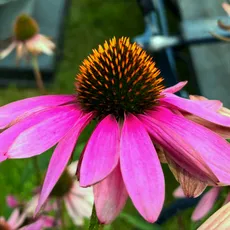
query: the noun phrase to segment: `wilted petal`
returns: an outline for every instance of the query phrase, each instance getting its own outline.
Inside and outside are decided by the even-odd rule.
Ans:
[[[51,158],[43,186],[36,210],[36,214],[37,213],[45,202],[64,170],[72,154],[74,148],[76,144],[78,138],[82,130],[87,124],[92,116],[89,114],[79,119],[79,120],[73,127],[58,144]]]
[[[204,103],[209,103],[207,99],[207,101],[195,101],[182,98],[172,94],[166,93],[164,98],[161,98],[161,103],[166,105],[170,108],[177,108],[180,110],[185,111],[192,114],[219,125],[230,127],[230,118],[222,115],[210,109],[205,106],[201,104]]]
[[[220,191],[220,188],[213,188],[211,189],[203,195],[203,196],[196,207],[192,215],[192,219],[193,221],[197,221],[201,219],[206,216],[213,207],[218,196]]]
[[[141,122],[133,115],[129,114],[125,119],[122,131],[121,138],[121,149],[120,158],[121,170],[122,174],[128,193],[132,200],[135,206],[140,213],[147,221],[152,222],[156,221],[161,211],[163,205],[164,199],[164,178],[160,163],[156,152],[149,136],[147,132]]]
[[[169,87],[162,91],[162,94],[167,93],[175,93],[179,91],[186,85],[188,81],[184,81],[180,82],[175,85],[171,87]]]
[[[84,156],[81,164],[80,173],[80,185],[84,187],[91,185],[103,179],[110,174],[116,166],[118,162],[119,156],[119,139],[120,133],[118,124],[115,117],[109,115],[103,119],[98,125],[91,136],[86,147],[84,152]]]
[[[6,130],[0,134],[0,155],[5,155],[9,158],[25,158],[40,154],[50,148],[58,142],[68,131],[80,116],[81,112],[79,111],[73,106],[66,106],[51,108],[38,112],[30,116],[26,119],[20,122]]]
[[[197,197],[204,191],[207,186],[207,183],[199,180],[193,176],[185,170],[172,161],[167,158],[169,167],[177,180],[180,184],[183,191],[183,194],[187,197],[192,197],[196,198]]]
[[[0,107],[0,129],[4,128],[11,122],[19,116],[26,112],[28,114],[41,110],[48,107],[53,107],[70,102],[75,100],[75,96],[71,95],[52,95],[48,96],[42,96],[34,97],[17,101]]]
[[[200,226],[197,230],[225,230],[230,229],[230,203],[229,203],[225,205],[216,212],[209,218],[205,222],[205,223]]]
[[[152,117],[140,115],[139,117],[152,137],[152,139],[163,147],[165,151],[169,153],[171,160],[179,166],[183,168],[202,181],[208,181],[211,183],[215,184],[219,181],[212,172],[207,166],[194,147],[193,147],[176,132],[169,127],[171,126],[167,126],[157,118],[153,118],[154,114]],[[161,115],[167,118],[167,114],[161,114]]]
[[[123,208],[125,204],[128,197],[128,196],[122,177],[120,170],[120,165],[118,164],[116,168],[112,171],[112,173],[103,180],[100,182],[94,185],[94,191],[95,203],[97,215],[101,223],[106,224],[108,224],[112,222],[121,211]]]
[[[197,162],[195,166],[200,166],[200,170],[202,165],[207,169],[209,168],[219,180],[223,184],[230,184],[230,156],[229,154],[230,150],[230,146],[227,141],[222,138],[218,135],[206,128],[200,125],[186,119],[180,116],[174,114],[168,110],[164,108],[158,108],[158,111],[152,111],[151,116],[155,118],[151,121],[156,123],[160,126],[162,130],[167,131],[166,126],[169,132],[167,137],[163,137],[168,139],[163,142],[171,142],[173,138],[169,139],[169,136],[173,136],[177,133],[180,137],[182,139],[187,143],[184,147],[187,145],[188,153],[184,152],[183,155],[187,154],[191,162],[193,158],[197,158]],[[197,175],[191,172],[182,165],[180,164],[180,160],[178,157],[182,158],[182,156],[173,157],[173,159],[178,165],[186,170],[193,175]],[[177,136],[176,142],[171,144],[175,148],[179,150],[180,148],[180,144]],[[166,151],[170,153],[170,157],[172,157],[172,151],[170,149]],[[164,134],[160,130],[158,135]],[[164,148],[168,146],[164,143]],[[157,138],[156,134],[154,138]],[[151,134],[154,135],[153,131]],[[170,131],[172,132],[170,135]]]

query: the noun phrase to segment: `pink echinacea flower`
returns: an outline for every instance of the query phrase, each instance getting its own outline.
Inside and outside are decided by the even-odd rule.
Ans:
[[[51,159],[49,165],[37,208],[37,213],[43,205],[59,179],[72,155],[79,135],[92,119],[97,120],[97,125],[84,149],[78,169],[81,187],[87,187],[93,185],[95,204],[97,215],[101,223],[110,223],[121,211],[129,196],[140,214],[149,222],[156,222],[163,206],[165,190],[164,177],[159,158],[163,161],[167,162],[177,179],[185,190],[191,185],[199,190],[194,196],[201,193],[207,185],[224,185],[230,183],[230,146],[222,136],[203,125],[187,119],[184,114],[191,114],[228,131],[230,126],[230,118],[209,109],[210,106],[221,107],[222,103],[212,100],[204,101],[195,101],[178,97],[173,94],[183,88],[186,82],[181,82],[171,88],[163,89],[162,78],[151,57],[140,47],[136,44],[131,44],[127,38],[116,39],[114,38],[97,49],[84,61],[76,78],[76,93],[72,95],[53,95],[30,98],[8,104],[0,108],[0,128],[5,129],[0,135],[0,161],[17,158],[26,158],[38,155],[57,144]],[[163,154],[159,150],[159,157],[156,150],[163,149]]]

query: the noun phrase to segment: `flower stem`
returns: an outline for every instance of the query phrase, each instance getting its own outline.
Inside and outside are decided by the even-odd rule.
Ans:
[[[90,224],[88,230],[103,230],[103,225],[101,224],[100,223],[97,217],[95,206],[94,204],[90,220]]]
[[[32,62],[34,74],[37,86],[41,93],[42,94],[46,94],[46,90],[43,82],[41,73],[39,67],[37,57],[36,55],[33,55]]]

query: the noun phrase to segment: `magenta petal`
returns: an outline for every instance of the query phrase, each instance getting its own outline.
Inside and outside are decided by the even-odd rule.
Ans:
[[[159,215],[163,206],[165,189],[164,182],[164,178],[159,159],[153,145],[151,140],[147,132],[141,122],[133,115],[129,114],[125,119],[122,131],[121,138],[121,148],[120,158],[121,170],[122,174],[128,193],[132,200],[135,206],[140,213],[147,221],[151,222],[155,222]]]
[[[45,202],[53,188],[57,182],[64,170],[72,154],[74,148],[76,144],[78,138],[81,132],[88,123],[92,117],[90,113],[81,118],[73,127],[58,144],[51,158],[42,189],[36,210],[36,214],[37,213]]]
[[[24,120],[18,123],[6,130],[0,134],[0,160],[5,155],[9,158],[25,158],[40,154],[48,149],[57,143],[68,131],[77,120],[81,113],[72,105],[58,107],[51,108],[38,112],[30,116]]]
[[[14,102],[11,103],[4,106],[0,107],[0,129],[1,129],[5,128],[8,124],[19,116],[26,112],[28,113],[31,111],[37,111],[47,107],[53,107],[70,102],[75,100],[75,96],[73,95],[52,95],[48,96],[40,96],[21,100]]]
[[[166,93],[164,98],[161,99],[161,103],[164,103],[170,107],[176,107],[181,110],[193,114],[206,120],[214,123],[220,125],[230,127],[230,117],[224,116],[209,108],[207,104],[211,102],[205,101],[195,101],[182,98],[179,97],[175,95]],[[206,103],[206,106],[203,105]]]
[[[192,219],[193,221],[197,221],[201,219],[206,216],[213,207],[218,196],[220,191],[220,188],[212,188],[206,193],[205,194],[201,199],[195,209],[192,215]]]
[[[91,185],[103,179],[111,173],[116,166],[118,162],[119,156],[119,127],[115,117],[109,115],[103,119],[98,125],[91,136],[85,149],[83,159],[81,164],[80,173],[80,185],[84,187]]]
[[[179,91],[186,85],[188,81],[183,81],[181,82],[180,82],[175,85],[171,87],[169,87],[163,90],[162,93],[162,94],[167,93],[175,93]]]
[[[188,172],[192,175],[196,175],[196,177],[203,181],[208,181],[210,177],[212,181],[218,182],[218,180],[209,168],[205,163],[201,156],[196,151],[180,134],[180,133],[175,131],[161,121],[161,120],[157,118],[164,115],[166,120],[170,115],[154,111],[154,112],[151,116],[153,117],[141,115],[139,117],[149,132],[154,142],[160,145],[163,149],[169,153],[172,160],[178,164],[182,168]]]
[[[175,141],[171,148],[176,148],[179,154],[179,149],[181,145],[182,140],[188,143],[184,145],[185,149],[187,144],[187,148],[188,154],[190,150],[190,160],[197,158],[197,166],[202,164],[199,158],[203,160],[204,165],[208,166],[221,183],[226,184],[230,184],[230,145],[221,137],[208,129],[185,118],[174,114],[168,110],[164,108],[159,108],[158,111],[151,112],[151,116],[155,119],[155,122],[158,126],[167,127],[168,131],[168,138],[164,137],[165,141],[172,142],[172,136],[175,131],[180,138],[175,139]],[[182,154],[177,156],[177,163],[183,156]],[[150,134],[154,135],[155,130]],[[179,166],[183,168],[183,164]],[[183,163],[186,164],[186,162]]]
[[[108,175],[105,179],[98,183],[94,185],[94,196],[97,215],[101,223],[106,224],[108,224],[112,222],[121,211],[123,208],[125,204],[128,197],[128,194],[125,187],[122,177],[120,169],[120,165],[118,164],[111,174]]]

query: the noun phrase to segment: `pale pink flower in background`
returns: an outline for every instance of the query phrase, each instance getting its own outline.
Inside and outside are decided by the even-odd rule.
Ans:
[[[222,190],[222,188],[218,187],[213,187],[202,196],[195,208],[192,214],[191,219],[194,221],[198,221],[205,217],[212,209],[214,206]],[[173,194],[175,198],[182,198],[186,197],[183,192],[183,191],[180,186],[174,191],[174,193]],[[230,193],[228,193],[223,204],[224,205],[230,201]]]
[[[20,58],[26,57],[30,54],[35,55],[39,55],[37,54],[43,53],[47,55],[52,55],[55,47],[55,44],[47,37],[39,33],[39,29],[37,24],[35,20],[33,19],[28,15],[22,14],[16,20],[14,27],[14,35],[12,43],[4,50],[0,51],[0,59],[2,59],[9,55],[15,48],[16,50],[16,54],[17,60],[22,59]]]
[[[230,203],[226,204],[217,211],[202,224],[197,230],[226,230],[230,229]]]
[[[165,191],[164,178],[158,155],[169,165],[176,178],[181,184],[185,192],[191,196],[197,196],[204,190],[207,185],[221,185],[230,184],[230,146],[219,133],[186,118],[185,113],[198,117],[225,130],[226,134],[230,135],[230,118],[222,115],[208,107],[221,107],[222,103],[213,100],[201,101],[195,101],[178,97],[173,94],[185,86],[186,82],[181,82],[174,86],[163,90],[162,78],[158,78],[159,72],[150,56],[136,44],[131,44],[127,38],[122,38],[118,40],[114,38],[109,43],[105,42],[104,47],[100,46],[89,58],[84,61],[76,78],[77,93],[73,95],[53,95],[30,98],[8,104],[0,108],[0,128],[5,129],[0,135],[0,160],[32,157],[40,154],[57,144],[50,161],[37,208],[37,213],[49,196],[70,160],[78,138],[81,133],[91,120],[95,119],[98,123],[83,151],[78,169],[81,187],[93,186],[96,211],[101,223],[111,223],[121,211],[129,196],[138,211],[147,221],[152,222],[156,221],[163,206]],[[158,154],[154,146],[158,146],[163,150]]]
[[[67,172],[72,178],[71,187],[62,195],[56,196],[52,196],[52,191],[51,194],[44,206],[44,211],[47,212],[54,210],[57,211],[59,207],[58,203],[60,199],[65,201],[64,202],[66,207],[67,212],[75,225],[83,225],[84,223],[84,218],[88,218],[91,216],[93,204],[93,192],[91,187],[85,188],[81,188],[77,179],[75,175],[77,166],[77,161],[72,163],[67,167]],[[25,209],[25,213],[29,216],[33,216],[36,208],[38,204],[39,197],[39,193],[32,198],[32,200],[26,205]],[[58,186],[65,186],[65,184],[61,184]],[[55,188],[58,189],[59,187]]]
[[[17,230],[21,226],[25,219],[25,215],[24,214],[20,214],[20,213],[19,209],[15,209],[12,213],[8,220],[6,222],[5,218],[0,216],[0,229],[13,230]]]

